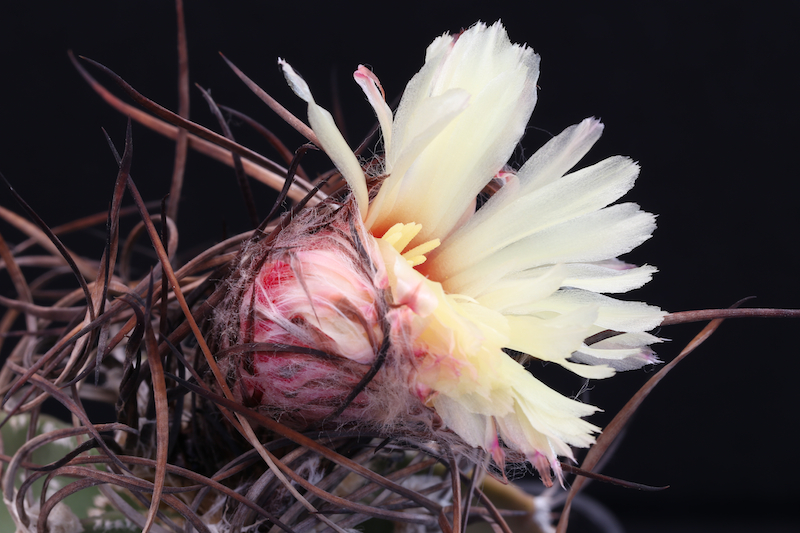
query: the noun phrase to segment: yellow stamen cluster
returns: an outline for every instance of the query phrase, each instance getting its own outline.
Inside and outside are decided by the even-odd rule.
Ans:
[[[403,251],[422,229],[422,225],[411,222],[406,224],[397,223],[390,227],[381,239],[389,243],[408,263],[411,267],[415,267],[424,263],[427,259],[425,254],[433,250],[441,244],[438,238],[426,242],[411,249],[404,253]]]

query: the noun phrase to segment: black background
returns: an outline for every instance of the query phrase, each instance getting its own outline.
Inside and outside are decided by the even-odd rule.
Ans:
[[[530,125],[556,133],[588,116],[602,117],[607,131],[583,164],[617,154],[631,155],[644,168],[635,189],[625,197],[660,215],[655,236],[627,257],[630,262],[655,264],[661,271],[647,287],[629,295],[673,311],[728,306],[742,297],[757,296],[752,306],[800,308],[800,216],[797,206],[797,143],[800,48],[797,13],[786,3],[710,2],[546,4],[493,1],[476,6],[461,2],[347,3],[347,7],[313,2],[291,5],[251,1],[232,3],[197,1],[186,6],[192,80],[211,90],[218,102],[241,109],[274,129],[292,149],[303,142],[245,88],[216,55],[221,51],[293,112],[304,118],[304,105],[288,90],[275,64],[283,56],[305,77],[322,106],[332,107],[332,83],[338,88],[352,145],[372,126],[373,114],[350,75],[360,62],[372,67],[392,99],[422,64],[425,47],[437,35],[501,17],[513,41],[529,43],[542,57],[539,100]],[[799,523],[792,510],[797,498],[798,357],[796,320],[732,320],[660,384],[641,409],[605,472],[614,476],[673,488],[661,493],[640,493],[594,483],[589,490],[633,531],[790,531]],[[175,13],[170,1],[106,2],[4,3],[0,10],[0,169],[51,226],[106,209],[117,170],[99,130],[102,125],[121,144],[126,122],[91,92],[67,61],[67,48],[106,64],[145,94],[169,108],[176,109]],[[190,156],[179,224],[183,251],[246,228],[247,220],[230,170],[197,154]],[[169,190],[173,144],[134,125],[134,178],[147,199],[159,199]],[[604,425],[651,373],[639,371],[594,384],[590,400],[606,410],[596,421]],[[672,359],[701,325],[668,327],[658,333],[673,340],[657,350],[664,360]],[[548,138],[547,134],[531,128],[515,158],[518,165]],[[93,257],[100,257],[102,240],[85,237],[67,244]],[[192,118],[217,129],[197,91],[193,89]],[[235,132],[244,143],[270,155],[263,142],[240,129]],[[254,183],[262,216],[267,212],[271,192]],[[328,161],[313,154],[306,166],[324,169]],[[0,192],[1,205],[17,210],[7,192]]]

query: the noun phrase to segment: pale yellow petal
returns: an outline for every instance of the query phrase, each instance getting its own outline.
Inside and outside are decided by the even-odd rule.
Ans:
[[[588,214],[594,213],[618,199],[632,187],[639,171],[638,165],[625,157],[612,157],[584,169],[579,170],[541,188],[525,194],[524,186],[521,182],[513,184],[514,190],[504,194],[503,189],[475,214],[470,221],[451,236],[429,259],[428,271],[440,279],[447,279],[483,260],[491,257],[500,250],[539,233],[548,231]],[[539,253],[551,250],[532,243]],[[620,254],[609,254],[594,260],[608,259]],[[539,264],[553,264],[561,260],[554,259]],[[572,236],[562,235],[566,242],[572,242]]]
[[[375,75],[366,66],[360,65],[353,75],[355,80],[363,90],[370,104],[373,108],[380,124],[383,140],[384,152],[391,152],[392,124],[392,112],[386,102],[380,83]]]
[[[644,265],[639,267],[620,269],[610,268],[594,263],[574,263],[566,266],[567,276],[564,282],[564,286],[582,289],[600,293],[623,293],[641,287],[652,279],[653,274],[657,272],[657,268],[649,265]]]
[[[395,117],[391,152],[387,154],[386,165],[388,176],[366,223],[380,232],[389,227],[388,220],[412,220],[424,226],[418,242],[447,237],[480,190],[505,164],[522,134],[535,102],[535,82],[538,75],[538,57],[528,48],[511,44],[500,24],[488,27],[477,25],[463,33],[453,42],[443,41],[435,46],[430,61],[408,86]],[[448,116],[446,121],[432,110],[424,112],[427,101],[450,93],[469,97],[469,106],[456,116]],[[432,135],[431,122],[444,127]]]
[[[507,308],[542,299],[552,294],[564,285],[567,273],[566,265],[561,264],[553,266],[543,267],[527,276],[507,277],[499,280],[492,285],[491,290],[481,295],[476,299],[480,304],[496,311],[502,312]]]
[[[524,186],[524,194],[543,187],[559,179],[577,164],[601,136],[604,126],[598,119],[588,118],[577,124],[567,128],[536,151],[518,171],[518,176]]]
[[[392,151],[386,154],[386,177],[377,195],[370,206],[370,211],[365,223],[379,235],[384,232],[390,221],[405,220],[391,216],[397,199],[402,194],[412,194],[417,201],[435,204],[437,198],[428,198],[404,188],[404,179],[406,172],[423,150],[467,107],[470,95],[463,90],[453,89],[444,94],[421,101],[413,110],[413,116],[407,119],[408,125],[395,120]],[[404,126],[402,130],[398,129],[397,124]],[[426,205],[434,209],[435,205]]]
[[[630,332],[645,332],[653,329],[659,325],[667,313],[656,307],[640,302],[632,302],[619,300],[603,295],[577,289],[563,289],[548,297],[538,301],[520,305],[506,311],[522,314],[531,314],[545,312],[552,312],[562,314],[584,306],[593,305],[598,305],[598,316],[595,323],[599,328]]]
[[[320,143],[322,148],[348,183],[357,202],[362,219],[366,217],[368,206],[368,195],[365,176],[358,160],[340,132],[331,114],[316,103],[307,84],[291,66],[283,60],[278,61],[290,86],[297,95],[308,103],[308,116],[310,125]]]
[[[641,287],[650,280],[657,270],[654,266],[646,265],[636,267],[617,260],[587,263],[563,263],[558,265],[561,278],[561,286],[584,289],[600,293],[623,293]],[[529,287],[532,282],[537,282],[549,274],[555,267],[548,265],[523,271],[503,277],[494,284],[493,290],[508,287],[510,291],[514,286]],[[538,296],[538,291],[535,295],[527,299],[531,301],[545,296]],[[485,296],[481,296],[480,301],[484,302]],[[521,294],[520,299],[525,296]]]
[[[433,402],[437,413],[442,419],[446,426],[460,436],[470,446],[483,448],[485,450],[489,449],[492,445],[491,433],[487,431],[487,426],[493,426],[491,418],[485,415],[472,412],[459,402],[445,395],[438,395]]]
[[[640,210],[636,204],[619,204],[597,211],[591,212],[558,225],[547,228],[509,245],[470,267],[448,277],[438,277],[438,269],[434,269],[437,279],[444,279],[443,284],[448,292],[462,293],[476,297],[489,290],[495,281],[507,275],[536,267],[558,263],[591,262],[612,258],[630,251],[650,237],[655,227],[655,216]],[[434,259],[439,267],[438,256]]]
[[[597,315],[597,309],[593,305],[576,309],[569,313],[546,319],[530,316],[507,316],[510,331],[508,348],[528,354],[540,360],[554,362],[583,377],[594,379],[603,379],[613,375],[614,371],[611,367],[603,365],[589,366],[568,361],[574,352],[583,346],[583,342]]]

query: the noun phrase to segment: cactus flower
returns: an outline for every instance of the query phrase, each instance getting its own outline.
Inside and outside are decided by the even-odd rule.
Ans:
[[[555,136],[516,171],[506,166],[535,106],[540,59],[529,47],[511,43],[500,22],[488,26],[479,23],[458,35],[443,34],[428,47],[423,68],[410,80],[395,113],[387,106],[378,77],[361,65],[354,75],[379,120],[383,151],[366,164],[351,151],[328,112],[316,103],[305,81],[284,60],[279,61],[293,91],[308,103],[308,120],[321,146],[349,184],[349,195],[309,210],[290,223],[263,254],[239,301],[239,342],[259,342],[292,348],[256,352],[240,366],[242,395],[296,426],[318,424],[331,414],[383,353],[385,362],[374,377],[333,423],[370,425],[387,431],[423,427],[489,453],[500,466],[506,456],[526,458],[549,485],[552,471],[561,480],[559,457],[572,458],[571,447],[589,447],[600,429],[583,419],[598,409],[549,389],[518,361],[519,354],[560,365],[580,376],[597,379],[657,361],[649,346],[659,340],[648,332],[660,323],[665,313],[643,303],[618,300],[604,294],[626,292],[647,283],[656,269],[630,265],[616,259],[652,236],[655,217],[631,203],[613,204],[632,187],[640,169],[626,157],[613,157],[579,170],[571,170],[598,139],[604,126],[591,117]],[[477,198],[492,179],[503,185],[478,208]],[[606,329],[619,334],[588,346],[584,340]]]

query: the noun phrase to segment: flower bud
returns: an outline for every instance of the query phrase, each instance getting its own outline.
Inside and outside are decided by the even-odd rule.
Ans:
[[[297,216],[272,242],[259,244],[245,257],[247,274],[233,293],[238,295],[230,299],[217,313],[217,322],[224,325],[231,349],[223,363],[235,377],[235,393],[244,404],[256,407],[291,427],[300,429],[318,425],[340,425],[358,421],[361,427],[384,428],[415,425],[420,414],[429,422],[432,411],[423,405],[410,382],[413,369],[409,361],[399,360],[384,339],[384,326],[397,310],[392,311],[386,271],[375,239],[365,231],[356,207],[350,203],[342,207],[327,203]],[[385,350],[383,368],[344,409],[345,401],[376,362],[383,345]]]

